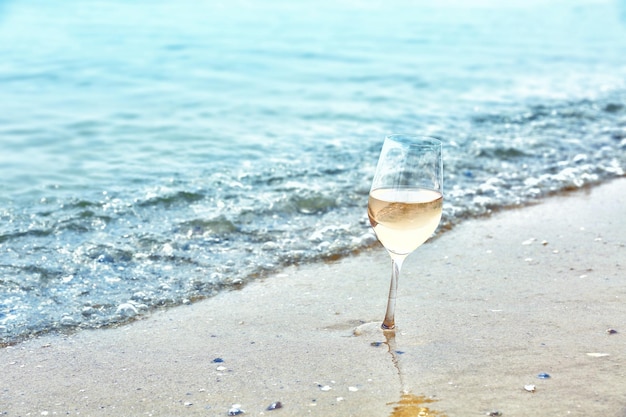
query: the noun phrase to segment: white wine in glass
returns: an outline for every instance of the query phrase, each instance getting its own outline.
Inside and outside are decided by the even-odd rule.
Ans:
[[[385,138],[382,148],[369,195],[368,214],[370,222],[378,239],[392,257],[392,274],[387,308],[382,327],[385,330],[395,329],[395,305],[398,281],[403,261],[433,234],[441,219],[443,200],[443,179],[442,142],[434,137],[407,135],[390,135]]]

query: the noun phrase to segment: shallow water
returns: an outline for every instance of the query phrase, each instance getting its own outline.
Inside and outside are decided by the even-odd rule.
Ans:
[[[0,337],[3,343],[46,330],[101,326],[122,321],[153,308],[188,302],[275,272],[288,264],[334,259],[376,244],[366,216],[367,193],[382,140],[387,133],[418,132],[440,136],[445,142],[445,201],[443,229],[473,216],[539,199],[549,194],[623,176],[626,165],[626,1],[484,1],[408,2],[356,1],[288,2],[280,0],[219,2],[137,2],[72,0],[62,3],[9,1],[0,3],[0,220]]]

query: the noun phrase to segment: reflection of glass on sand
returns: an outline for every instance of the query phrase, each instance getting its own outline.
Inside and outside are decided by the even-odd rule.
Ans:
[[[388,405],[394,405],[393,411],[390,415],[390,417],[445,417],[445,415],[437,411],[431,410],[423,405],[436,402],[436,400],[427,398],[423,396],[418,396],[408,393],[404,393],[399,401],[395,403],[388,403]]]
[[[360,325],[353,330],[353,335],[357,337],[372,338],[376,338],[379,340],[370,343],[374,346],[386,345],[393,365],[396,369],[399,379],[401,396],[399,401],[387,403],[387,405],[394,405],[393,410],[389,417],[448,417],[444,413],[430,409],[423,405],[437,402],[437,400],[423,396],[418,396],[410,393],[405,384],[404,377],[400,365],[399,356],[402,352],[398,350],[396,340],[396,329],[382,330],[378,322],[369,322]],[[380,341],[380,336],[384,337],[385,341]]]
[[[394,405],[393,411],[389,417],[447,417],[438,411],[431,410],[422,405],[436,402],[436,400],[422,396],[417,396],[405,390],[404,376],[401,370],[399,360],[395,337],[395,331],[384,331],[384,335],[386,339],[386,344],[392,358],[392,362],[398,373],[402,391],[401,399],[395,403],[388,403],[388,405]]]

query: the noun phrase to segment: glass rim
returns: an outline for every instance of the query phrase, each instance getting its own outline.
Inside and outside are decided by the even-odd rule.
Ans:
[[[439,137],[434,136],[430,135],[416,134],[390,134],[385,136],[385,140],[389,139],[390,140],[411,146],[442,146],[443,142]]]

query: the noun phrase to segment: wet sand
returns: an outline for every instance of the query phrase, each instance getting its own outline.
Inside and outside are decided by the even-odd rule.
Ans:
[[[626,178],[597,187],[547,199],[538,205],[498,213],[488,218],[466,222],[422,247],[407,259],[400,281],[395,334],[386,336],[376,328],[384,313],[390,271],[389,258],[382,248],[333,263],[290,268],[278,275],[204,301],[161,312],[120,328],[41,337],[0,350],[0,415],[167,416],[226,416],[235,413],[234,404],[247,415],[392,416],[626,416]],[[274,402],[280,402],[281,408],[266,410]]]

